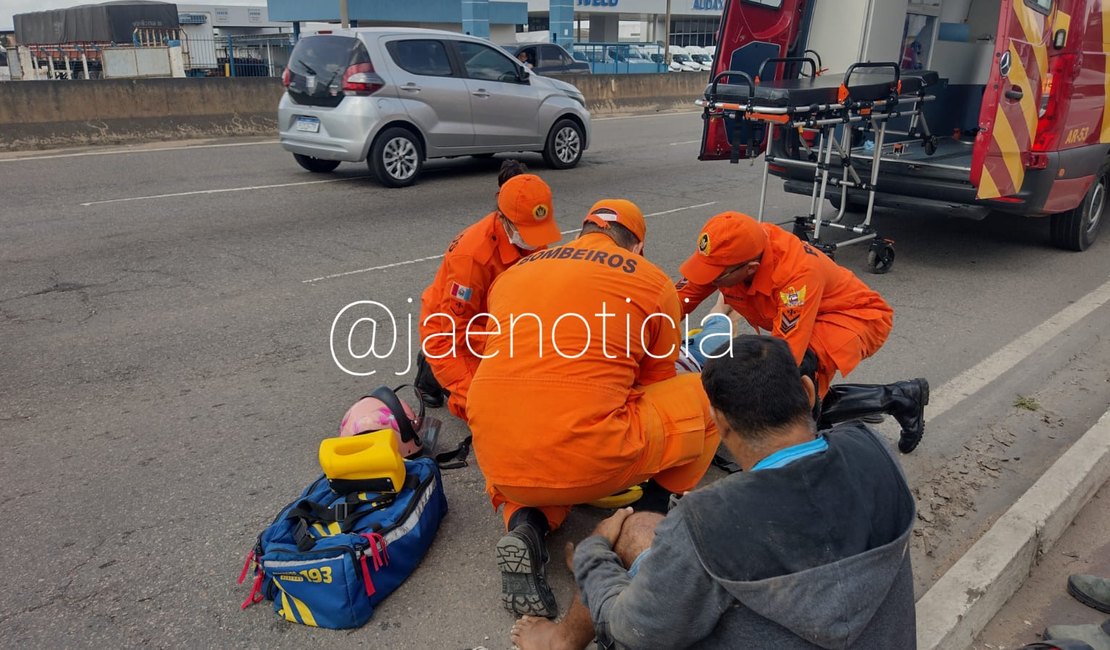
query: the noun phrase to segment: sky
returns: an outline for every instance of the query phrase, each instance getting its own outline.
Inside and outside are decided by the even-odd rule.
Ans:
[[[0,0],[0,30],[13,30],[13,15],[23,13],[63,8],[85,4],[98,4],[100,0]],[[184,2],[180,4],[215,4],[238,5],[266,5],[264,1],[254,2],[247,0],[235,0],[231,2],[219,3],[214,0],[196,0],[191,2]]]

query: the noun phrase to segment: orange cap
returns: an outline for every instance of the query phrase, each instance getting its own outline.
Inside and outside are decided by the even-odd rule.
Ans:
[[[754,259],[763,253],[767,240],[767,235],[762,225],[749,216],[738,212],[730,211],[713,216],[703,227],[697,241],[697,251],[679,268],[682,275],[695,284],[708,285],[718,278],[726,268]]]
[[[605,199],[595,203],[582,223],[591,223],[605,229],[612,223],[617,223],[626,228],[636,236],[639,242],[643,244],[646,234],[646,224],[641,209],[630,201],[623,199]]]
[[[558,241],[562,236],[554,217],[551,188],[539,177],[532,174],[521,174],[508,179],[500,189],[498,196],[498,210],[516,227],[525,243],[534,247],[542,247]]]

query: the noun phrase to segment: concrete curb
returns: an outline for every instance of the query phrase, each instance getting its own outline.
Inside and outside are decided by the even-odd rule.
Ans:
[[[967,647],[1021,585],[1039,559],[1060,537],[1086,503],[1110,477],[1110,409],[1091,427],[932,587],[917,603],[917,650],[947,650]]]

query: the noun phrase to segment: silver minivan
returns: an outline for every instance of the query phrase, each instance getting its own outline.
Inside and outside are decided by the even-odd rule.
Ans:
[[[582,93],[571,84],[531,73],[519,61],[488,41],[447,31],[401,28],[359,28],[301,37],[283,74],[284,92],[278,110],[280,141],[303,168],[313,172],[331,172],[342,162],[366,161],[371,172],[387,187],[411,186],[426,159],[472,155],[483,157],[503,152],[540,151],[549,167],[564,169],[576,166],[589,143],[590,118]]]

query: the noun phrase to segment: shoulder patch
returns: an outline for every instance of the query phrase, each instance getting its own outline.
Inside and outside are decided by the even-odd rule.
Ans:
[[[788,287],[786,291],[780,293],[780,298],[784,306],[790,308],[797,308],[803,306],[805,303],[807,288],[804,284],[800,289],[796,289],[792,286]]]
[[[450,295],[454,298],[461,301],[468,302],[472,299],[473,292],[472,288],[464,286],[453,281],[450,288]]]

